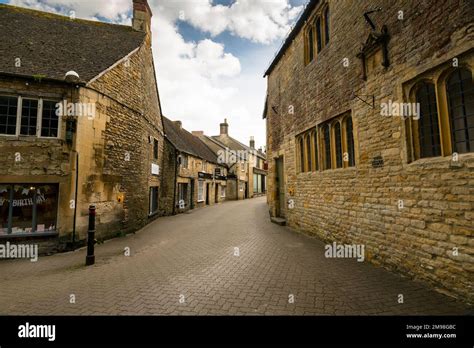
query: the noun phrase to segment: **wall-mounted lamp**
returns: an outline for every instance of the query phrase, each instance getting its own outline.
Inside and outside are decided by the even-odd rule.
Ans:
[[[73,141],[73,136],[76,130],[76,120],[72,118],[68,118],[66,122],[66,140],[67,144],[71,145]]]

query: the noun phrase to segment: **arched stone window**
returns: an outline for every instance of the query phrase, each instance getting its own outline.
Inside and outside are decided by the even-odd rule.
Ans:
[[[324,168],[322,168],[326,170],[332,168],[331,153],[331,148],[330,131],[329,126],[330,125],[326,124],[322,126],[323,146],[324,150],[323,151],[323,155],[324,161],[323,159],[324,164]]]
[[[310,134],[307,134],[305,138],[305,142],[306,148],[305,150],[306,154],[306,171],[312,171],[312,153],[311,138]]]
[[[321,20],[318,16],[315,22],[316,37],[317,41],[317,52],[319,53],[323,47],[322,33],[321,26]]]
[[[465,153],[474,151],[474,86],[471,71],[466,68],[459,68],[452,72],[446,81],[446,89],[451,130],[451,134],[452,152]]]
[[[416,102],[420,107],[419,121],[414,120],[413,134],[414,138],[415,150],[418,158],[422,158],[440,156],[441,152],[440,132],[438,120],[438,112],[437,107],[435,87],[433,83],[423,81],[416,85],[415,90],[415,96]]]
[[[317,129],[311,133],[312,135],[313,142],[314,156],[314,170],[318,171],[319,169],[318,148]]]
[[[304,152],[304,147],[303,136],[299,137],[299,148],[300,168],[300,172],[304,172],[305,170]]]
[[[325,44],[329,43],[330,39],[330,24],[329,11],[329,7],[327,7],[324,12],[324,18],[325,36]]]
[[[348,158],[348,166],[351,167],[355,166],[355,155],[354,142],[353,129],[352,120],[351,116],[349,116],[345,119],[346,139],[346,150]]]
[[[336,163],[336,168],[342,168],[343,164],[342,159],[342,141],[341,126],[339,122],[337,121],[334,126],[335,145]]]

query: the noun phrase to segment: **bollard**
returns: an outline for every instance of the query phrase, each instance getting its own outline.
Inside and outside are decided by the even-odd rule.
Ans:
[[[90,205],[89,208],[89,219],[88,238],[87,247],[86,266],[95,264],[94,248],[95,240],[95,227],[96,209],[95,205]]]

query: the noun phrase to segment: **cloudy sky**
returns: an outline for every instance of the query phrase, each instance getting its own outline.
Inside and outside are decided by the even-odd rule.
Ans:
[[[159,91],[164,115],[173,120],[182,120],[184,129],[193,130],[202,130],[209,135],[219,134],[219,123],[228,118],[230,135],[247,144],[251,135],[255,136],[257,147],[265,145],[265,124],[262,118],[266,89],[266,81],[263,77],[263,73],[297,17],[307,0],[148,0],[153,12],[153,44]],[[68,15],[74,11],[75,17],[131,25],[132,0],[0,0],[4,3]]]

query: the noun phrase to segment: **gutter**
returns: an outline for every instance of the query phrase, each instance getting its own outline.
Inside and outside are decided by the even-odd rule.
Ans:
[[[172,214],[175,215],[176,215],[176,193],[177,187],[178,161],[178,152],[175,147],[175,164],[174,183],[173,201],[173,205]]]

